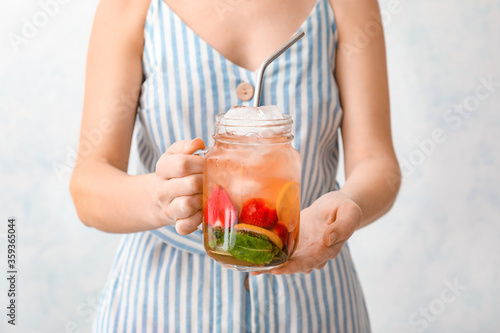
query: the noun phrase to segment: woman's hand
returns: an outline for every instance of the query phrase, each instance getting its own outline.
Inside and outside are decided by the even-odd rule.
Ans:
[[[206,148],[202,139],[195,139],[191,141],[179,141],[170,146],[157,162],[156,167],[156,198],[163,214],[161,218],[163,225],[170,225],[175,224],[177,232],[182,235],[188,234],[196,230],[197,226],[202,222],[203,212],[202,214],[203,166],[204,157],[192,155],[196,150]]]
[[[288,261],[280,267],[266,272],[254,272],[250,274],[257,275],[263,273],[279,274],[309,273],[314,269],[321,269],[326,265],[327,261],[336,257],[344,244],[359,227],[362,219],[362,212],[359,206],[345,194],[338,191],[325,194],[317,200],[309,207],[305,209],[301,212],[299,243],[296,251]]]

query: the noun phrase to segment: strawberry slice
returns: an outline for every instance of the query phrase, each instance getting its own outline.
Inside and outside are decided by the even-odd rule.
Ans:
[[[275,226],[278,221],[278,218],[276,210],[271,208],[270,204],[261,198],[254,198],[247,201],[243,206],[240,216],[240,222],[261,227],[264,228],[269,229]]]
[[[273,229],[269,230],[272,232],[276,234],[282,241],[285,246],[287,243],[288,238],[289,234],[287,227],[282,223],[280,222],[278,222]]]
[[[215,186],[207,202],[205,209],[204,219],[208,226],[213,227],[220,227],[224,228],[227,226],[231,226],[237,223],[238,217],[238,212],[236,208],[232,202],[227,192],[219,185],[215,185]]]

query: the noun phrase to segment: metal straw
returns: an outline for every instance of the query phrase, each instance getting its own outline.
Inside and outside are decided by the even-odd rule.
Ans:
[[[259,69],[256,85],[256,93],[254,101],[254,107],[259,107],[261,98],[262,88],[263,79],[265,71],[269,64],[270,64],[282,54],[289,48],[304,36],[306,34],[301,30],[300,30],[292,36],[285,44],[268,58],[264,62]]]

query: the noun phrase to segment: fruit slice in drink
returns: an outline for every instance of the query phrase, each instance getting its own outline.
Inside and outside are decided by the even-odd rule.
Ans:
[[[248,232],[262,235],[266,237],[276,246],[281,250],[283,246],[283,242],[279,236],[275,233],[266,229],[252,225],[243,223],[238,223],[240,224],[237,224],[232,228],[233,232],[236,231],[248,231]]]
[[[227,192],[220,185],[216,185],[213,190],[207,202],[207,205],[205,209],[205,222],[208,226],[216,228],[217,227],[225,228],[227,226],[231,226],[237,222],[238,218],[238,213],[236,208],[232,202]]]
[[[297,227],[300,215],[300,189],[299,185],[295,182],[292,181],[285,184],[278,195],[276,202],[276,206],[277,214],[279,221],[284,224],[287,228],[290,233]]]

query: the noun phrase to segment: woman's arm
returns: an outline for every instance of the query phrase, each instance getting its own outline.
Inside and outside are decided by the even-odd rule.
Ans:
[[[101,0],[96,13],[88,51],[85,93],[78,158],[71,178],[70,189],[79,218],[87,225],[109,232],[124,233],[153,229],[180,221],[177,230],[182,233],[193,231],[201,220],[202,157],[189,155],[205,145],[202,140],[179,142],[171,146],[158,162],[156,174],[133,176],[127,174],[130,148],[143,73],[142,68],[143,33],[146,15],[150,2],[146,0]]]
[[[385,214],[393,204],[400,186],[401,176],[399,167],[393,147],[391,135],[390,112],[387,71],[384,37],[377,0],[360,0],[354,1],[334,0],[334,9],[338,18],[339,49],[337,53],[336,78],[339,87],[340,99],[344,114],[341,128],[344,148],[346,182],[341,190],[361,208],[362,216],[360,227],[365,226]]]

